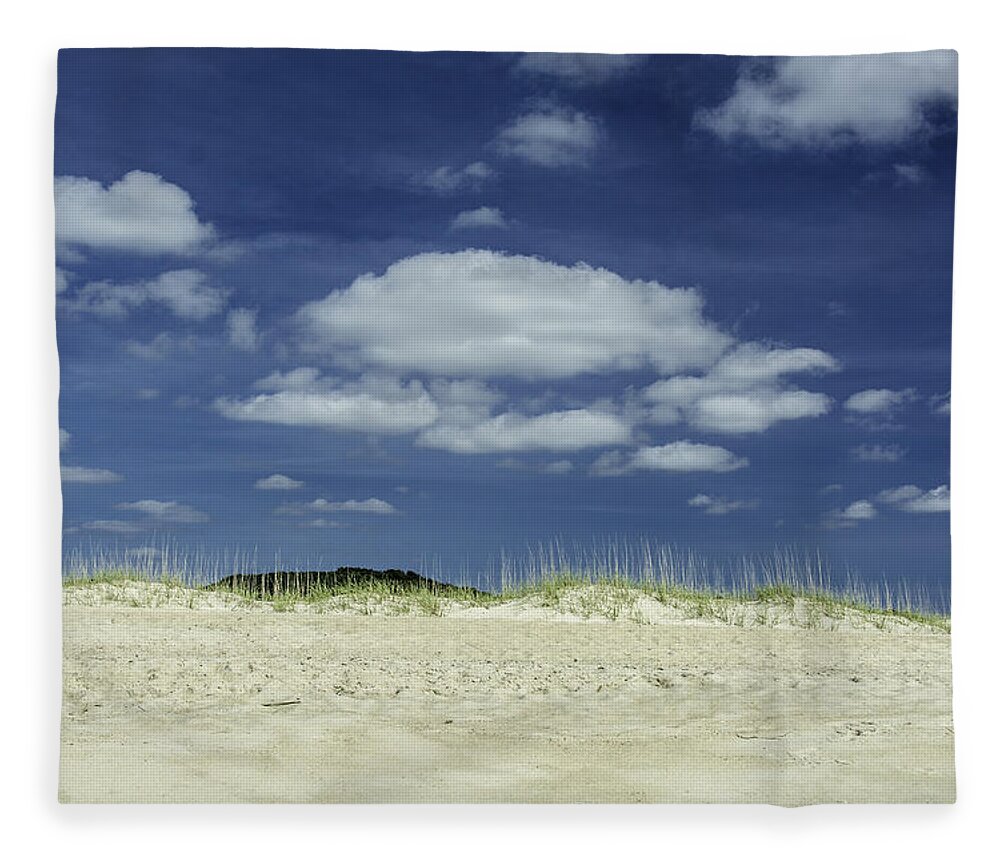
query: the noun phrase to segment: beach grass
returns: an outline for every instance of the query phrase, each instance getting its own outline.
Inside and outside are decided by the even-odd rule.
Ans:
[[[63,582],[68,590],[94,585],[101,590],[100,600],[154,608],[166,605],[196,607],[221,598],[226,606],[268,608],[275,612],[332,611],[372,614],[441,616],[457,609],[500,607],[519,604],[586,619],[648,623],[658,607],[677,620],[740,626],[787,626],[824,629],[844,622],[884,630],[908,624],[950,633],[951,619],[922,594],[883,583],[879,588],[847,577],[832,583],[821,560],[784,550],[766,558],[742,559],[723,576],[699,558],[660,548],[615,547],[574,559],[551,547],[526,555],[518,565],[506,560],[491,587],[413,577],[412,581],[384,578],[380,571],[357,574],[342,581],[319,580],[320,574],[292,571],[274,574],[266,593],[247,586],[250,559],[236,555],[226,559],[162,551],[137,558],[127,552],[76,555],[65,568]]]

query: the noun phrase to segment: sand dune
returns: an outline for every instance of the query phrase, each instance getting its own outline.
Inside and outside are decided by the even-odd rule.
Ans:
[[[64,608],[64,701],[60,799],[67,802],[760,802],[790,805],[829,802],[951,802],[954,798],[949,635],[917,624],[882,630],[846,625],[836,630],[684,622],[668,618],[653,623],[589,618],[526,606],[450,610],[440,617],[273,611],[221,599],[149,607],[87,599],[79,593]]]

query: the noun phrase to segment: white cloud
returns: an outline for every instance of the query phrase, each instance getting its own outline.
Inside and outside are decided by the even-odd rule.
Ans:
[[[881,492],[876,496],[876,500],[883,504],[897,505],[909,501],[922,495],[923,491],[918,487],[914,485],[905,485],[890,490],[886,490]]]
[[[144,284],[116,284],[106,281],[89,283],[77,290],[72,298],[63,299],[59,306],[80,313],[88,313],[108,318],[125,318],[129,311],[139,307],[149,299]]]
[[[144,514],[151,520],[164,523],[189,524],[203,523],[208,521],[208,515],[190,506],[174,501],[163,501],[147,499],[128,503],[120,503],[115,506],[118,510],[138,512]]]
[[[226,293],[221,289],[209,286],[207,276],[201,272],[191,269],[166,272],[146,284],[150,300],[164,305],[180,318],[190,320],[201,321],[221,311],[226,302]]]
[[[633,457],[632,464],[635,469],[689,472],[694,471],[727,472],[748,466],[748,461],[721,447],[685,441],[672,442],[662,446],[640,448]]]
[[[67,448],[72,437],[70,433],[61,427],[59,430],[59,444],[60,450],[64,450]]]
[[[482,162],[473,162],[461,168],[453,168],[449,166],[442,166],[432,171],[419,174],[413,178],[414,185],[442,194],[448,194],[477,189],[486,181],[495,178],[497,172],[487,164]]]
[[[93,520],[79,525],[80,529],[104,532],[118,534],[131,534],[143,531],[142,527],[135,523],[118,520]]]
[[[944,394],[934,395],[929,398],[929,402],[931,410],[934,414],[941,415],[950,415],[951,399],[951,391]]]
[[[398,261],[380,275],[364,274],[347,287],[302,307],[294,316],[295,348],[321,362],[330,362],[355,379],[325,376],[315,366],[274,373],[256,383],[254,396],[217,398],[214,409],[229,419],[379,434],[416,434],[416,444],[462,454],[578,451],[631,445],[633,428],[644,423],[680,423],[718,432],[761,432],[777,422],[826,414],[833,403],[827,395],[793,388],[785,378],[794,374],[816,374],[839,369],[834,357],[815,349],[779,349],[755,343],[740,344],[703,316],[703,301],[698,291],[668,288],[651,281],[627,281],[614,273],[580,263],[570,268],[536,258],[479,250],[452,253],[425,253]],[[618,403],[607,399],[588,404],[552,389],[514,399],[494,383],[519,379],[535,382],[631,371],[652,371],[665,378],[645,389],[641,398],[626,392]],[[721,449],[684,442],[665,447],[658,462],[649,447],[618,463],[598,459],[593,471],[685,468],[669,457]],[[735,458],[693,468],[723,471],[746,464]]]
[[[796,390],[778,392],[755,392],[709,396],[697,402],[691,424],[699,428],[732,433],[755,432],[766,430],[777,422],[822,416],[829,411],[832,401],[825,394]]]
[[[876,501],[896,507],[908,513],[933,513],[946,512],[950,510],[950,489],[946,484],[925,492],[915,485],[905,485],[889,490],[883,491],[876,496]]]
[[[844,409],[864,415],[889,415],[902,406],[913,401],[918,397],[913,389],[907,389],[898,391],[886,389],[869,389],[851,395],[844,403]]]
[[[724,356],[702,377],[677,376],[654,383],[643,391],[644,400],[650,405],[648,419],[655,424],[672,424],[684,421],[701,429],[727,433],[760,432],[781,421],[820,416],[829,412],[833,402],[827,395],[790,388],[781,377],[793,374],[814,374],[836,370],[839,364],[832,356],[815,349],[772,349],[749,342],[737,347]]]
[[[63,176],[55,179],[56,238],[58,243],[98,249],[148,254],[192,254],[207,245],[216,235],[212,225],[200,222],[194,210],[194,202],[186,191],[154,174],[135,170],[105,188],[100,182],[81,177]]]
[[[570,268],[534,258],[471,249],[459,253],[426,253],[398,261],[381,275],[367,274],[356,279],[348,288],[306,305],[296,314],[302,350],[346,363],[385,368],[395,372],[457,377],[510,377],[550,379],[651,367],[665,374],[711,366],[733,340],[702,316],[703,300],[695,290],[667,288],[653,281],[627,281],[613,272],[580,264]]]
[[[293,479],[281,474],[274,474],[266,478],[262,478],[257,481],[254,486],[260,490],[273,490],[278,491],[293,490],[301,487],[305,484],[301,481]]]
[[[330,501],[324,498],[318,498],[308,503],[288,503],[277,508],[274,513],[286,515],[296,515],[342,513],[356,513],[382,515],[392,515],[399,511],[390,503],[380,499],[373,497],[365,500]]]
[[[254,351],[258,348],[259,339],[256,327],[256,321],[257,311],[243,308],[231,310],[227,316],[226,325],[227,338],[230,345],[236,349],[248,352]]]
[[[524,74],[553,78],[571,86],[580,87],[602,84],[629,73],[643,61],[644,57],[636,55],[568,53],[528,53],[521,57],[516,66],[517,71]]]
[[[758,60],[746,63],[729,98],[717,107],[696,113],[695,126],[706,129],[723,139],[748,138],[763,146],[778,149],[801,147],[829,149],[856,144],[890,145],[904,142],[928,131],[926,108],[936,104],[955,105],[957,98],[957,54],[949,50],[920,53],[782,58],[765,65]]]
[[[906,164],[898,163],[892,165],[894,173],[899,184],[904,185],[917,185],[924,181],[926,177],[925,172],[921,166],[917,164]]]
[[[128,313],[149,303],[161,304],[183,320],[202,321],[220,312],[225,305],[227,295],[224,290],[210,286],[204,273],[191,269],[168,271],[151,280],[127,284],[119,284],[107,281],[91,282],[75,291],[72,296],[62,301],[62,306],[72,311],[119,319],[126,317]]]
[[[463,454],[520,452],[536,450],[563,452],[628,443],[631,433],[631,426],[619,416],[590,409],[575,409],[529,417],[515,412],[501,414],[471,425],[442,423],[429,428],[417,436],[417,444]]]
[[[256,387],[266,392],[249,398],[221,397],[214,402],[215,409],[225,417],[234,420],[384,434],[405,434],[430,426],[439,417],[440,409],[418,380],[403,384],[397,380],[367,376],[353,382],[342,383],[323,377],[315,368],[300,368],[285,374],[275,373],[257,383]]]
[[[757,508],[760,503],[756,500],[730,500],[723,497],[713,497],[706,494],[699,494],[688,500],[688,506],[702,508],[705,514],[719,516],[725,515],[738,510],[752,510]]]
[[[928,491],[920,496],[904,502],[901,506],[904,511],[911,513],[936,513],[950,511],[950,489],[946,484]]]
[[[592,463],[589,471],[590,475],[600,477],[615,477],[630,474],[630,459],[620,451],[605,451]]]
[[[866,500],[859,500],[853,502],[844,508],[828,512],[823,521],[823,526],[830,529],[841,528],[854,528],[858,522],[874,519],[877,515],[877,511],[873,504]]]
[[[547,106],[517,117],[501,130],[492,143],[492,147],[501,155],[516,158],[540,167],[552,168],[585,166],[603,139],[603,132],[597,121],[583,113],[569,108]]]
[[[143,343],[130,340],[126,342],[126,349],[129,354],[139,359],[159,361],[165,360],[176,349],[193,350],[197,344],[196,339],[192,336],[180,339],[167,332],[162,332],[147,343]]]
[[[365,513],[381,515],[389,515],[397,512],[396,508],[390,503],[373,497],[363,501],[351,500],[332,502],[319,498],[306,505],[311,510],[322,512],[338,512]]]
[[[493,409],[505,399],[503,394],[477,380],[432,380],[427,388],[417,379],[405,384],[395,379],[368,375],[354,382],[341,383],[322,377],[316,368],[300,368],[283,374],[276,372],[254,384],[263,393],[246,399],[219,397],[214,406],[225,418],[373,433],[402,434],[419,431],[416,444],[463,454],[502,453],[542,450],[561,452],[628,443],[631,435],[631,423],[616,414],[594,407],[527,415],[509,411],[494,416]]]
[[[63,482],[68,483],[99,484],[116,483],[124,480],[123,476],[107,469],[72,466],[61,466],[61,478]]]
[[[57,266],[56,270],[55,285],[57,295],[65,292],[68,288],[69,284],[69,280],[67,272]]]
[[[736,455],[725,448],[683,440],[663,445],[643,447],[628,455],[618,451],[607,452],[596,459],[591,468],[591,474],[599,477],[631,474],[637,471],[712,472],[725,473],[749,466],[749,461]]]
[[[504,229],[508,227],[508,223],[499,208],[483,206],[476,209],[468,210],[458,213],[450,224],[452,230],[471,229]]]
[[[876,511],[870,502],[864,500],[860,500],[852,503],[845,508],[843,512],[843,516],[848,519],[859,520],[873,519],[876,515]]]
[[[898,462],[906,453],[906,449],[897,444],[882,445],[878,444],[861,444],[851,450],[852,457],[861,462]]]

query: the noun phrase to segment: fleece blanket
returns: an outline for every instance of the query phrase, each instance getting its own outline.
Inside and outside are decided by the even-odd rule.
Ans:
[[[170,48],[62,50],[59,57],[54,176],[63,535],[63,679],[60,799],[65,802],[356,803],[949,803],[955,798],[950,659],[950,317],[958,62],[955,52],[775,57]]]

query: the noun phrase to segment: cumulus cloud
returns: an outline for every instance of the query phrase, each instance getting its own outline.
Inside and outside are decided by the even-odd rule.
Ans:
[[[723,497],[715,497],[704,494],[699,494],[688,500],[689,506],[703,509],[705,514],[717,516],[726,515],[738,510],[751,510],[757,508],[760,503],[756,500],[730,500]]]
[[[897,444],[882,445],[878,444],[861,444],[851,450],[852,457],[861,462],[896,462],[906,455],[906,449]]]
[[[533,165],[547,168],[580,167],[586,166],[590,158],[603,139],[602,129],[596,120],[579,111],[564,107],[546,106],[517,117],[501,130],[492,143],[492,147],[501,155],[519,159]]]
[[[519,60],[515,68],[521,74],[555,79],[564,84],[575,87],[581,87],[604,84],[611,80],[625,76],[643,62],[644,57],[637,55],[568,53],[546,53],[525,53]]]
[[[251,352],[257,350],[259,339],[256,327],[257,310],[241,308],[231,310],[227,316],[226,325],[227,340],[232,347],[242,351]]]
[[[390,503],[380,499],[373,497],[365,500],[330,501],[324,498],[318,498],[308,503],[291,503],[283,505],[276,509],[275,513],[282,515],[297,515],[340,513],[355,513],[381,515],[389,515],[397,513],[397,509]]]
[[[838,362],[829,354],[813,349],[773,349],[751,343],[738,346],[724,356],[703,376],[677,376],[654,383],[643,391],[644,400],[649,406],[648,419],[655,424],[673,424],[683,421],[701,429],[727,433],[760,432],[781,421],[820,416],[829,412],[833,402],[827,395],[791,388],[783,377],[795,374],[817,374],[838,369]]]
[[[417,444],[425,447],[442,449],[461,454],[502,453],[541,450],[563,452],[628,443],[631,433],[631,426],[619,416],[590,409],[575,409],[532,416],[527,416],[514,412],[504,413],[471,425],[448,423],[441,423],[421,432],[417,438]]]
[[[653,281],[627,281],[611,271],[578,264],[570,268],[535,258],[469,249],[459,253],[426,253],[398,261],[381,275],[361,275],[346,289],[305,305],[295,316],[302,350],[344,362],[401,372],[451,377],[509,377],[551,379],[652,367],[663,374],[706,367],[715,361],[733,341],[702,316],[703,300],[695,290],[667,288]]]
[[[625,475],[640,471],[711,472],[728,472],[749,466],[749,461],[724,448],[685,440],[662,445],[642,447],[628,455],[618,451],[611,451],[601,455],[592,465],[590,474],[601,477]]]
[[[877,511],[873,504],[866,500],[859,500],[853,502],[844,508],[831,511],[826,514],[822,523],[825,528],[833,529],[846,528],[853,528],[860,522],[874,519],[877,515]]]
[[[685,422],[698,429],[734,433],[760,432],[778,422],[826,414],[833,402],[827,395],[794,388],[786,377],[829,372],[840,367],[832,356],[814,349],[781,349],[754,343],[739,344],[703,315],[703,300],[696,290],[669,288],[652,281],[629,281],[612,272],[582,264],[567,267],[536,258],[479,249],[452,253],[424,253],[398,261],[381,274],[362,275],[346,288],[302,306],[292,319],[293,347],[318,362],[336,365],[348,378],[326,376],[314,366],[273,373],[255,384],[258,393],[247,397],[225,396],[215,400],[215,409],[229,419],[380,434],[415,434],[416,445],[465,454],[579,451],[632,445],[636,426]],[[532,383],[636,371],[652,372],[662,378],[639,394],[625,393],[619,401],[599,400],[588,404],[552,389],[511,397],[505,384],[514,379]],[[653,465],[647,450],[606,469],[680,468],[674,465]],[[724,467],[744,465],[738,458]]]
[[[224,290],[208,285],[208,276],[198,270],[185,269],[166,272],[150,280],[128,284],[122,284],[106,281],[90,282],[62,301],[62,306],[74,312],[92,314],[108,318],[123,319],[130,312],[150,303],[162,305],[181,319],[200,322],[220,312],[225,305],[227,296]]]
[[[473,229],[504,229],[508,227],[508,223],[499,208],[483,206],[476,209],[468,210],[458,213],[450,224],[452,230]]]
[[[913,388],[901,390],[879,389],[868,389],[851,395],[844,403],[844,409],[857,415],[868,418],[889,419],[901,408],[917,399],[917,394]]]
[[[915,392],[911,387],[901,391],[893,391],[887,388],[870,388],[853,394],[844,401],[844,408],[852,412],[859,412],[864,415],[890,412],[897,407],[909,402],[915,398]]]
[[[272,474],[271,476],[259,479],[254,485],[257,490],[280,491],[293,490],[301,487],[305,484],[301,481],[293,479],[281,474]]]
[[[688,472],[695,471],[728,472],[748,466],[748,461],[721,447],[691,442],[685,440],[658,446],[640,448],[632,458],[633,468],[645,470],[658,470]]]
[[[82,177],[62,176],[55,179],[56,238],[58,243],[71,246],[154,255],[165,254],[190,255],[204,248],[216,236],[212,225],[200,221],[195,211],[194,201],[185,190],[152,173],[136,170],[106,187],[97,181]]]
[[[68,446],[72,436],[69,432],[62,428],[59,428],[59,444],[60,450],[65,450]]]
[[[461,168],[454,168],[450,166],[442,166],[434,170],[418,174],[412,180],[416,186],[430,190],[440,194],[451,194],[469,190],[476,190],[486,181],[496,177],[496,171],[485,162],[473,162]]]
[[[164,273],[146,284],[150,301],[164,305],[180,318],[188,320],[201,321],[221,311],[226,302],[226,291],[209,286],[207,276],[200,271],[187,269]]]
[[[876,496],[876,501],[892,506],[909,513],[933,513],[946,512],[950,510],[950,488],[945,484],[926,492],[914,485],[905,485],[892,489],[883,491]]]
[[[143,514],[151,520],[160,523],[183,524],[195,524],[207,522],[209,518],[208,515],[188,505],[173,501],[163,501],[147,499],[134,502],[120,503],[115,506],[117,510],[137,512]]]
[[[403,434],[417,431],[433,424],[440,414],[439,408],[419,380],[403,384],[397,380],[367,376],[352,382],[341,382],[323,377],[316,368],[300,368],[285,374],[275,373],[255,384],[264,393],[247,398],[221,397],[214,402],[215,409],[224,417],[234,420],[384,434]]]
[[[782,149],[797,147],[829,149],[852,145],[893,145],[903,143],[929,131],[928,107],[957,104],[957,54],[949,50],[922,53],[782,58],[771,61],[751,61],[745,64],[728,99],[716,107],[697,112],[694,124],[725,140],[745,138],[767,148]]]
[[[102,484],[115,483],[124,480],[123,476],[107,469],[82,467],[78,466],[61,466],[61,478],[64,483]]]

